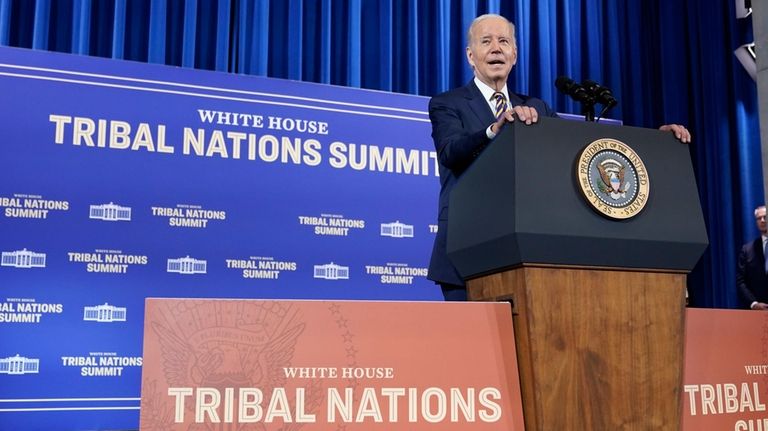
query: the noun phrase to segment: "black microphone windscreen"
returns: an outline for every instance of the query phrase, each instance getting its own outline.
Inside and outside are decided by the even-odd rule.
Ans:
[[[556,79],[555,83],[555,87],[560,91],[566,94],[570,94],[575,83],[573,80],[565,76],[561,76]]]
[[[617,105],[618,102],[613,95],[610,89],[601,85],[595,81],[589,80],[584,80],[582,84],[588,92],[592,94],[598,102],[611,108]]]

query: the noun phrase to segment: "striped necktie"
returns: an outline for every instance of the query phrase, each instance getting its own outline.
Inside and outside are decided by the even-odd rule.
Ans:
[[[501,92],[496,92],[492,95],[491,99],[495,101],[494,116],[498,120],[501,116],[507,109],[507,103],[505,95]]]

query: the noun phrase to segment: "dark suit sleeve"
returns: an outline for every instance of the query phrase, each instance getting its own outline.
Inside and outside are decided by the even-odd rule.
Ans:
[[[491,124],[477,130],[468,130],[454,97],[436,96],[429,101],[429,114],[432,125],[432,135],[440,164],[455,172],[462,172],[489,142],[485,129]]]
[[[748,309],[752,303],[756,301],[756,298],[754,294],[749,288],[747,282],[747,275],[749,259],[749,248],[752,244],[747,244],[742,247],[739,253],[736,271],[736,280],[738,293],[744,304]]]
[[[555,110],[552,109],[547,103],[540,99],[534,97],[522,96],[518,96],[522,98],[520,105],[527,106],[534,108],[537,112],[540,117],[544,117],[559,118]]]
[[[559,118],[555,110],[552,109],[549,105],[542,101],[543,109],[543,115],[547,117],[558,118]]]

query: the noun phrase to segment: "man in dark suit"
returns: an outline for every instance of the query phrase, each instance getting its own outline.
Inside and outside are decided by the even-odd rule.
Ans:
[[[757,310],[768,310],[768,277],[767,273],[768,265],[765,258],[765,248],[768,241],[768,227],[766,223],[766,206],[758,206],[754,212],[757,226],[760,232],[761,236],[743,246],[739,254],[736,278],[738,290],[745,307]]]
[[[528,125],[536,123],[540,115],[556,117],[556,113],[542,100],[512,93],[508,90],[507,79],[517,59],[517,48],[514,32],[514,25],[500,15],[487,14],[477,17],[470,26],[467,36],[466,57],[474,72],[474,79],[465,86],[433,97],[429,104],[429,113],[432,126],[432,135],[438,158],[441,184],[438,214],[438,227],[429,267],[428,278],[441,285],[445,300],[467,300],[464,282],[448,258],[446,249],[447,239],[449,196],[452,189],[461,175],[508,122],[521,121]],[[659,129],[673,132],[682,142],[689,142],[691,136],[685,127],[677,125],[664,125]]]
[[[432,126],[432,134],[439,162],[441,189],[439,200],[438,229],[430,263],[428,278],[441,285],[446,300],[466,300],[466,292],[463,281],[449,260],[446,251],[449,196],[458,178],[508,122],[522,121],[526,124],[536,123],[539,115],[556,116],[553,110],[539,99],[514,94],[507,89],[508,76],[517,59],[517,50],[513,24],[500,15],[484,15],[475,19],[469,28],[466,55],[475,75],[473,80],[465,86],[433,97],[429,104],[429,113]]]

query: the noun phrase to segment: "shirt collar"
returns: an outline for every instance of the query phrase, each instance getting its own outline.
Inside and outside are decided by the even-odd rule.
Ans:
[[[496,91],[492,88],[480,80],[475,76],[474,81],[475,84],[481,92],[483,96],[487,102],[491,100],[491,98]],[[499,91],[505,95],[508,104],[510,99],[508,94],[507,85],[505,84],[503,88]]]

